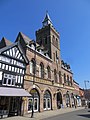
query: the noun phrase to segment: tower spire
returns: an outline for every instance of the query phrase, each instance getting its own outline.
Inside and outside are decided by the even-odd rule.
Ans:
[[[46,11],[46,14],[44,19],[42,23],[43,25],[43,27],[48,25],[51,24],[52,26],[52,22],[48,13],[48,11]]]

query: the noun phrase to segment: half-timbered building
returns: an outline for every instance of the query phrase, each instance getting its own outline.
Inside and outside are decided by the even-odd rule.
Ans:
[[[28,60],[23,51],[23,50],[20,45],[19,42],[12,43],[5,38],[3,38],[0,42],[0,116],[2,117],[6,116],[19,115],[23,112],[22,103],[22,97],[26,96],[30,96],[30,94],[23,89],[24,79],[25,72],[26,68],[27,63],[28,65]]]

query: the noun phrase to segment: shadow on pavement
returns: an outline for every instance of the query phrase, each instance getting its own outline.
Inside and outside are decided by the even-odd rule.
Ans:
[[[79,114],[81,115],[77,115],[83,117],[90,118],[90,114]]]

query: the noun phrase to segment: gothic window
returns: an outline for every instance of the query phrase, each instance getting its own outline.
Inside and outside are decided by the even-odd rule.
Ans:
[[[33,58],[30,63],[30,72],[31,74],[35,74],[35,65],[36,67],[35,60]]]
[[[42,62],[40,65],[40,74],[41,78],[44,78],[44,66]]]
[[[51,78],[51,71],[49,66],[48,65],[47,70],[48,78],[52,79]]]
[[[66,83],[66,74],[64,72],[64,83]]]
[[[56,69],[54,69],[54,79],[57,84],[57,76]]]
[[[61,71],[59,71],[59,83],[62,83]]]

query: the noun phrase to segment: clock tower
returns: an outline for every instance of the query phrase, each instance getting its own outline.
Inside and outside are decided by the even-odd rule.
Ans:
[[[42,23],[42,28],[36,31],[36,41],[40,46],[44,46],[44,47],[47,52],[49,56],[53,61],[53,62],[57,62],[57,60],[60,60],[60,38],[59,34],[55,28],[54,28],[51,20],[48,13],[46,12],[45,18],[44,19]]]

